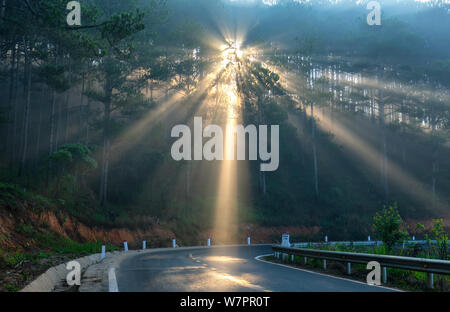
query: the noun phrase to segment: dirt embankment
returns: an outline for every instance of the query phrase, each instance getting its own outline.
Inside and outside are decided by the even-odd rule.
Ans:
[[[63,214],[57,214],[51,211],[46,211],[39,214],[32,212],[27,212],[27,215],[17,216],[10,212],[3,211],[0,215],[0,248],[4,250],[15,251],[21,251],[30,249],[39,248],[41,243],[38,238],[29,235],[31,231],[35,232],[56,234],[59,236],[80,242],[98,241],[119,245],[125,240],[131,243],[136,243],[144,239],[159,244],[165,241],[169,241],[175,235],[172,231],[149,220],[147,227],[140,229],[116,228],[109,229],[100,227],[90,227],[78,221],[74,218]]]

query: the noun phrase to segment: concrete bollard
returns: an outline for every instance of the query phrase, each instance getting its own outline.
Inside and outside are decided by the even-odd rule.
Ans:
[[[347,264],[347,275],[351,275],[351,264],[349,261]]]
[[[387,284],[387,267],[383,267],[382,270],[383,284]]]
[[[123,242],[124,246],[124,251],[128,251],[128,244],[126,240]]]
[[[251,245],[251,239],[249,236],[247,239],[247,244],[250,245]]]
[[[208,238],[207,245],[210,246],[211,246],[211,238]]]
[[[173,248],[176,248],[176,239],[173,239],[172,244],[173,242]]]
[[[146,242],[147,241],[143,240],[143,244],[142,249],[145,250],[146,248]]]
[[[429,289],[433,289],[434,287],[434,274],[432,273],[428,273],[427,276],[427,286]]]
[[[102,245],[101,255],[101,259],[104,259],[105,258],[106,250],[106,246],[104,245]]]

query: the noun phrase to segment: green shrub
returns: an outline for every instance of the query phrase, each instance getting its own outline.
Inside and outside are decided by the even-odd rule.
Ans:
[[[394,245],[407,237],[407,233],[404,228],[402,219],[399,213],[397,208],[397,204],[392,205],[394,206],[384,207],[382,211],[377,213],[374,218],[374,222],[373,226],[376,234],[383,242],[385,244],[387,253],[391,252]]]

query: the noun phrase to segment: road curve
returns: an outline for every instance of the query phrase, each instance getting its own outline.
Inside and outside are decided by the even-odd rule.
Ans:
[[[254,246],[237,246],[191,249],[168,250],[149,253],[141,253],[123,260],[116,270],[116,277],[119,291],[124,292],[247,292],[253,291],[260,292],[266,291],[281,292],[358,292],[393,291],[387,288],[371,286],[363,283],[283,266],[256,260],[257,256],[272,253],[270,245],[259,245]]]

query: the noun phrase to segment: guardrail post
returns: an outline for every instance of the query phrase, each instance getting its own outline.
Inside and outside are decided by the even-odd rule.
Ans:
[[[304,257],[304,264],[307,264],[308,261],[307,257]]]
[[[295,259],[293,254],[292,256],[291,254],[291,262],[294,263],[294,259]]]
[[[327,266],[327,260],[325,259],[323,259],[322,263],[323,261],[323,269],[326,270]]]
[[[347,274],[350,275],[351,275],[351,264],[349,261],[347,264]]]
[[[128,244],[126,240],[123,242],[124,246],[124,251],[128,251]]]
[[[142,249],[145,250],[146,248],[146,242],[147,241],[143,240],[143,245]]]
[[[106,251],[106,246],[104,245],[102,245],[101,258],[102,259],[106,258],[105,257]]]
[[[208,238],[208,242],[207,245],[210,246],[211,246],[211,238]]]
[[[434,274],[432,273],[428,273],[427,276],[427,285],[429,289],[433,289],[434,287]]]
[[[173,248],[176,248],[176,239],[173,239],[172,244],[173,242]]]
[[[247,244],[250,245],[251,245],[251,239],[249,236],[247,239]]]
[[[387,267],[382,267],[382,274],[383,280],[383,284],[387,284]]]

